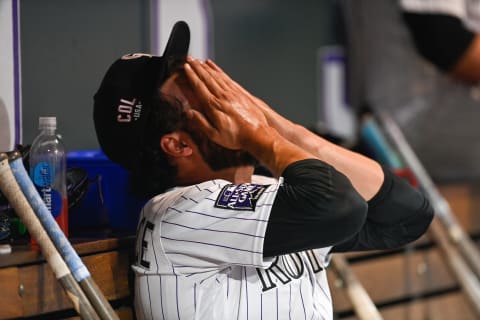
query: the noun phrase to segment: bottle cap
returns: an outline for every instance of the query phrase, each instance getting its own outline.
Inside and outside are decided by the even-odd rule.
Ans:
[[[39,117],[39,128],[40,130],[47,129],[56,129],[56,117]]]
[[[12,252],[12,248],[10,244],[0,244],[0,255],[6,254],[10,254]]]

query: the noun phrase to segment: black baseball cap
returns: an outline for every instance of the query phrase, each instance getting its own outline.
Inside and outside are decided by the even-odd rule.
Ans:
[[[93,118],[98,141],[102,150],[113,161],[130,170],[134,170],[138,165],[139,155],[144,142],[145,129],[152,106],[153,98],[159,87],[167,78],[169,74],[169,62],[174,60],[185,59],[189,50],[190,34],[188,25],[183,21],[178,21],[173,27],[166,46],[162,56],[156,56],[142,53],[126,54],[114,62],[107,71],[97,92],[94,96],[94,107]]]

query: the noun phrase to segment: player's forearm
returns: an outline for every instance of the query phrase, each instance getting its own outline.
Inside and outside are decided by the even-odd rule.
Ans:
[[[302,147],[314,149],[310,151],[322,160],[331,165],[348,177],[357,191],[360,193],[365,200],[370,200],[378,191],[382,185],[384,176],[381,167],[377,162],[362,155],[334,144],[303,128],[303,131],[306,137],[303,141]]]
[[[451,74],[455,77],[466,82],[471,83],[476,83],[480,81],[480,34],[476,34],[470,45],[460,59],[454,66],[451,71]]]
[[[366,201],[371,199],[378,191],[383,181],[383,173],[379,164],[371,159],[336,145],[326,140],[302,126],[295,124],[272,110],[264,106],[263,110],[270,125],[276,129],[281,135],[297,146],[310,153],[319,159],[324,161],[332,166],[349,178],[353,185]]]
[[[297,161],[306,159],[315,158],[311,153],[297,146],[283,137],[277,130],[271,127],[263,128],[263,129],[249,139],[246,140],[243,148],[251,154],[276,176],[279,177],[283,172],[287,166]]]

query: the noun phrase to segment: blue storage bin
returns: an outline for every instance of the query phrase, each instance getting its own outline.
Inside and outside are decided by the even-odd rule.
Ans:
[[[78,150],[68,152],[67,157],[67,168],[77,167],[88,171],[89,179],[97,181],[92,184],[82,200],[78,205],[69,212],[69,227],[72,234],[88,231],[93,232],[100,230],[108,230],[121,233],[134,234],[137,224],[140,211],[145,202],[135,197],[128,192],[128,172],[122,167],[109,160],[101,150]]]

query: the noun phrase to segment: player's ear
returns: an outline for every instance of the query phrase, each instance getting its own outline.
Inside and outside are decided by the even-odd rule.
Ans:
[[[193,150],[190,144],[192,142],[185,135],[180,132],[173,132],[163,135],[160,139],[160,146],[165,153],[170,156],[175,157],[181,157],[190,156]]]

